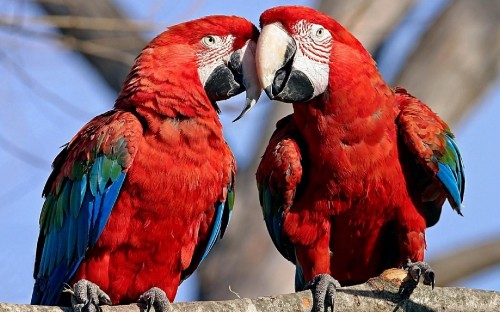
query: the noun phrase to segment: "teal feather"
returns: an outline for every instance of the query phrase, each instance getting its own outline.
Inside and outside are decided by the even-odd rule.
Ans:
[[[69,211],[72,218],[76,218],[78,214],[83,197],[81,193],[82,180],[75,180],[72,185],[69,203]]]
[[[102,158],[98,157],[95,161],[91,168],[89,178],[89,186],[93,196],[98,196],[99,182],[101,178],[101,170]]]
[[[80,210],[80,213],[78,218],[77,243],[77,258],[83,257],[88,246],[89,235],[91,216],[91,212],[93,211],[94,199],[92,196],[91,191],[87,190],[85,197],[84,202]]]
[[[216,214],[214,218],[214,223],[210,236],[207,246],[202,257],[201,262],[204,261],[204,260],[213,247],[216,241],[220,234],[223,211],[226,202],[222,202],[217,205],[216,210]]]
[[[48,270],[49,274],[51,273],[55,265],[56,258],[55,255],[57,254],[56,245],[55,229],[53,229],[49,232],[48,239],[48,247],[50,256],[49,258],[47,272]]]
[[[111,170],[110,175],[112,182],[115,182],[122,172],[122,170],[123,170],[121,166],[118,162],[117,160],[113,160]]]
[[[102,178],[104,182],[104,185],[106,185],[110,178],[111,174],[111,170],[113,162],[112,160],[108,158],[109,157],[105,155],[103,156],[102,165]]]
[[[69,200],[71,192],[72,182],[72,181],[67,179],[64,184],[64,186],[61,193],[59,194],[57,202],[56,221],[57,228],[58,228],[62,227],[64,218],[65,212],[69,210]]]
[[[462,202],[465,188],[465,181],[463,163],[458,148],[451,135],[446,134],[446,143],[444,155],[439,159],[437,177],[443,184],[451,198],[450,202],[453,208],[461,215]]]
[[[57,203],[56,197],[54,195],[50,204],[49,211],[49,217],[47,227],[47,234],[53,229],[56,222]]]

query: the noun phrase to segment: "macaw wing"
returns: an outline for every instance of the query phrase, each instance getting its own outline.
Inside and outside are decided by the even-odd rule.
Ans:
[[[43,193],[45,199],[40,217],[40,231],[38,240],[34,272],[35,284],[31,304],[54,305],[58,303],[63,285],[71,279],[84,257],[87,250],[95,244],[106,224],[137,150],[139,139],[142,134],[142,125],[132,114],[118,111],[110,111],[95,118],[83,127],[79,132],[64,148],[56,158],[53,164],[53,170],[45,186]]]
[[[224,234],[232,214],[234,203],[234,171],[231,177],[231,182],[224,191],[226,193],[224,201],[219,201],[215,204],[216,208],[216,212],[213,229],[212,228],[207,246],[204,251],[200,263],[205,259],[215,244],[218,239],[223,237]]]
[[[283,256],[294,264],[296,263],[295,252],[292,244],[282,233],[283,222],[286,214],[292,205],[302,176],[301,152],[298,144],[296,140],[298,133],[293,124],[292,114],[280,120],[277,124],[277,128],[272,136],[260,163],[256,175],[260,202],[266,226],[273,242],[276,247]]]
[[[205,259],[217,241],[217,240],[222,238],[232,215],[235,194],[234,191],[235,164],[233,163],[231,170],[231,174],[230,183],[222,190],[221,199],[214,204],[215,211],[211,226],[207,243],[202,250],[197,250],[193,256],[193,260],[187,269],[182,272],[181,280],[183,281],[189,277]]]
[[[464,167],[459,150],[454,140],[454,136],[447,125],[421,101],[409,94],[403,88],[395,88],[400,112],[397,121],[400,136],[410,152],[426,173],[430,177],[422,195],[422,202],[434,202],[439,208],[447,197],[452,207],[461,215],[461,211],[465,185]],[[428,226],[434,225],[437,221],[434,216],[433,220],[428,220]]]

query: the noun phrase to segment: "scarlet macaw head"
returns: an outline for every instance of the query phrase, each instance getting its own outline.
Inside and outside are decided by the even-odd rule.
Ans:
[[[227,99],[246,90],[247,94],[245,108],[240,117],[254,105],[260,96],[261,90],[256,73],[255,62],[255,50],[259,32],[251,22],[241,17],[214,15],[186,22],[172,26],[151,41],[138,58],[125,86],[124,94],[132,90],[143,90],[148,91],[147,85],[166,83],[179,85],[187,90],[203,88],[208,98],[217,109],[215,101]],[[146,79],[136,79],[141,76]]]
[[[356,55],[362,59],[371,58],[356,38],[337,22],[330,17],[311,8],[296,6],[282,6],[267,10],[261,15],[260,20],[262,30],[257,44],[256,59],[257,71],[261,85],[270,99],[291,103],[304,102],[325,93],[332,79],[335,79],[335,64],[339,62],[348,64],[349,60],[342,60],[349,56]]]

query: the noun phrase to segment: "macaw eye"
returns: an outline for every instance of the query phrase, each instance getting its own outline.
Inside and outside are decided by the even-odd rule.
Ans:
[[[317,25],[313,25],[311,31],[314,40],[322,40],[327,38],[330,34],[323,26]]]
[[[207,47],[214,47],[220,42],[220,38],[216,36],[212,35],[208,35],[204,37],[203,37],[201,41],[201,43]]]

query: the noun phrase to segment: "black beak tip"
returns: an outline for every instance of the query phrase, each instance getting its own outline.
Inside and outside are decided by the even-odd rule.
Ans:
[[[264,90],[268,97],[272,100],[276,99],[275,98],[275,95],[273,93],[273,89],[272,85],[268,85],[270,86],[267,86]]]

